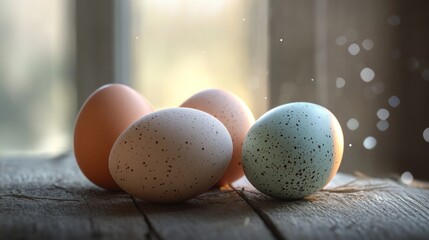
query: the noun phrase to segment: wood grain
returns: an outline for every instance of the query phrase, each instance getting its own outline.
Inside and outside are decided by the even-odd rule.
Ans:
[[[429,239],[429,191],[400,185],[390,180],[374,179],[356,179],[350,181],[350,177],[339,174],[337,178],[349,179],[350,184],[344,187],[338,185],[328,191],[321,191],[301,201],[281,201],[269,198],[251,188],[245,190],[236,185],[236,189],[241,189],[244,198],[256,209],[268,217],[270,222],[288,239]]]
[[[0,160],[0,239],[172,239],[429,239],[429,190],[409,187],[387,179],[358,178],[348,175],[338,174],[328,188],[300,201],[279,201],[268,197],[260,193],[244,180],[233,185],[233,190],[212,190],[195,198],[180,204],[150,204],[134,198],[123,192],[109,192],[99,188],[87,181],[78,169],[72,156],[59,160],[28,159],[22,160]]]
[[[143,238],[150,233],[144,219],[137,210],[130,196],[121,192],[107,192],[89,183],[78,170],[75,162],[69,158],[60,160],[41,160],[34,159],[8,161],[4,160],[0,161],[0,239],[114,239]]]
[[[73,157],[60,160],[28,159],[24,160],[0,160],[0,239],[136,239],[148,238],[162,239],[273,239],[273,236],[249,205],[235,192],[231,190],[212,190],[184,203],[168,205],[150,204],[134,198],[123,192],[109,192],[99,188],[88,182],[78,169]]]
[[[275,239],[263,222],[247,203],[233,190],[219,190],[213,189],[213,190],[188,201],[180,204],[169,205],[165,204],[150,204],[137,200],[138,207],[148,216],[150,222],[161,237],[165,239],[268,239]]]

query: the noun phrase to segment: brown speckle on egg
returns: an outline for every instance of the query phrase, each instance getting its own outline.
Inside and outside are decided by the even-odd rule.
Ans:
[[[218,186],[222,186],[233,182],[244,175],[242,167],[240,163],[242,156],[242,145],[247,132],[254,122],[254,118],[248,106],[240,98],[229,92],[218,89],[210,89],[197,93],[184,102],[180,107],[194,108],[209,113],[223,123],[228,130],[232,138],[233,148],[233,155],[231,160],[231,164],[221,179],[217,183]]]
[[[112,175],[114,179],[126,179],[117,181],[122,188],[129,193],[144,200],[154,202],[176,202],[186,200],[208,190],[214,183],[220,179],[229,165],[232,154],[232,141],[227,129],[220,121],[205,112],[188,108],[171,108],[152,113],[140,119],[121,134],[111,151],[109,162]],[[130,142],[140,138],[139,143],[132,150],[119,143],[126,141]],[[134,171],[122,172],[113,171],[119,167],[130,167]],[[166,179],[174,179],[174,181],[166,181]],[[142,181],[141,176],[145,176]],[[152,186],[146,188],[142,186]],[[140,145],[145,148],[138,147]]]

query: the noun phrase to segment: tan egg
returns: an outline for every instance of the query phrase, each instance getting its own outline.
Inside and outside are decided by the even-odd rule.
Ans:
[[[244,174],[241,161],[242,155],[242,145],[248,131],[255,121],[253,114],[247,105],[237,96],[229,92],[218,89],[210,89],[197,93],[183,103],[180,107],[187,107],[197,109],[208,113],[214,116],[224,124],[228,130],[232,138],[233,144],[233,153],[230,165],[224,175],[216,185],[221,186],[229,184],[242,177]]]
[[[110,84],[101,87],[91,94],[81,108],[76,120],[74,132],[74,150],[76,159],[79,166],[84,175],[93,183],[103,188],[110,189],[120,189],[111,176],[108,167],[108,159],[111,148],[117,138],[128,126],[141,117],[153,111],[151,104],[142,96],[130,87],[120,84]]]
[[[114,179],[122,189],[134,196],[150,202],[180,202],[196,196],[210,189],[222,176],[229,165],[232,153],[232,141],[227,129],[220,121],[205,112],[188,108],[171,108],[148,114],[134,123],[121,134],[112,148],[109,160],[109,169]]]

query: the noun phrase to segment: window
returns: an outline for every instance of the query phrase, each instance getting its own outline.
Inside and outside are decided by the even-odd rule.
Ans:
[[[73,35],[73,30],[70,19],[70,5],[69,1],[45,0],[26,1],[22,0],[6,0],[0,2],[0,104],[0,156],[21,154],[26,153],[57,154],[71,148],[70,133],[74,115],[75,101],[74,83],[72,81],[72,56],[74,52]]]
[[[157,109],[178,106],[188,98],[199,91],[209,88],[222,88],[233,92],[245,100],[258,116],[267,110],[267,27],[267,1],[247,1],[243,0],[233,1],[187,0],[136,1],[131,2],[132,15],[131,48],[133,63],[131,83],[151,101]]]

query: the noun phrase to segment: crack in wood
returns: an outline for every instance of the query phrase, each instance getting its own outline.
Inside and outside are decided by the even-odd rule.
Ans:
[[[392,187],[393,186],[388,186],[384,184],[377,184],[362,186],[350,186],[350,184],[347,184],[333,188],[326,189],[322,189],[320,190],[321,192],[334,193],[346,193],[344,194],[350,193],[365,192],[369,191],[382,190],[387,190],[387,189]]]
[[[275,224],[268,215],[251,203],[251,202],[244,193],[245,189],[243,188],[240,190],[238,190],[232,186],[230,186],[252,209],[261,219],[264,224],[269,230],[276,240],[286,240],[288,239],[284,236],[282,234],[279,230]]]
[[[70,194],[74,194],[72,192],[67,189],[56,184],[53,184],[53,187],[64,191],[65,192]]]
[[[33,196],[22,194],[6,194],[4,195],[0,195],[0,198],[6,197],[10,197],[22,199],[26,199],[35,201],[40,200],[44,200],[61,201],[71,201],[80,202],[79,200],[75,199],[56,198],[45,197]]]
[[[146,235],[146,239],[152,239],[152,236],[156,237],[154,238],[160,240],[162,240],[163,239],[160,234],[156,231],[153,225],[146,214],[144,212],[138,205],[135,198],[131,195],[129,195],[133,203],[137,209],[143,217],[148,227],[149,231]]]
[[[237,193],[232,189],[228,190],[219,190],[212,192],[207,192],[204,194],[195,197],[193,198],[201,201],[205,201],[209,203],[210,204],[224,204],[232,201],[230,200],[232,199],[228,198],[224,198],[228,195]],[[240,201],[240,199],[235,199],[237,200],[232,200],[233,201]]]

